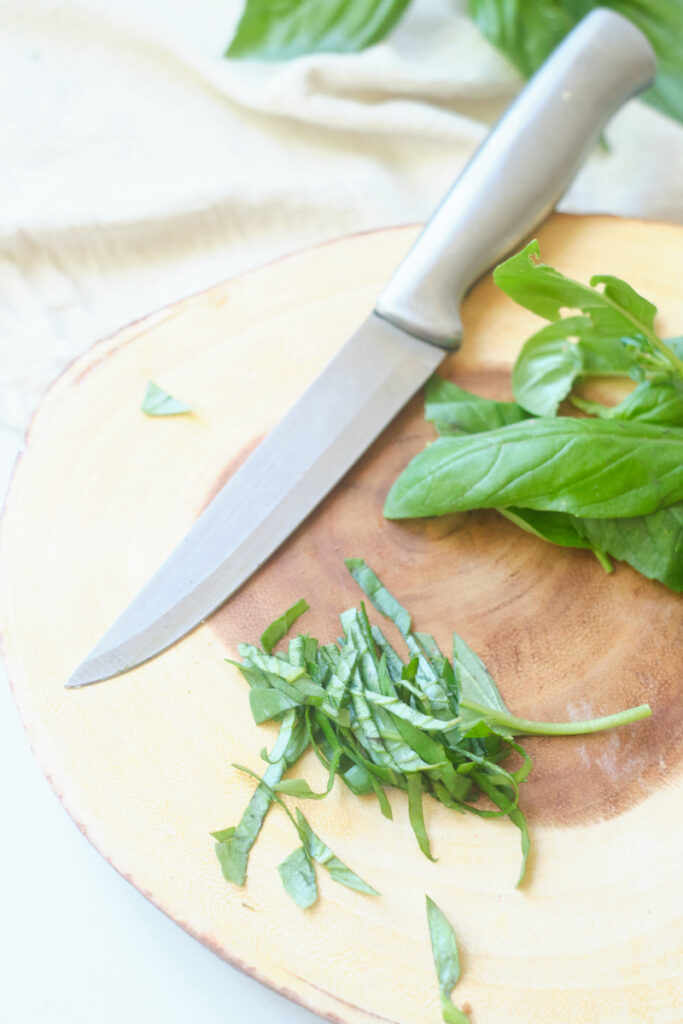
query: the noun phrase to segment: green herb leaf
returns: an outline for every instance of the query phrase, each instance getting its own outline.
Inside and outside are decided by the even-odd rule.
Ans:
[[[597,275],[592,278],[589,286],[568,278],[553,268],[541,262],[538,242],[534,240],[521,251],[494,269],[493,277],[496,284],[519,304],[552,321],[559,321],[564,308],[579,308],[590,321],[591,331],[584,326],[580,330],[585,341],[604,343],[621,339],[629,346],[634,361],[644,369],[653,369],[683,377],[683,362],[672,348],[655,334],[653,323],[657,308],[625,282],[610,275]],[[573,318],[573,331],[577,330],[581,318]],[[596,288],[600,283],[604,286],[601,291]]]
[[[279,783],[288,767],[296,762],[309,744],[305,726],[300,721],[290,736],[284,755],[280,761],[268,767],[252,796],[237,826],[225,829],[215,834],[217,841],[215,851],[225,879],[241,886],[245,881],[249,852],[256,839],[273,800],[273,787]]]
[[[469,1024],[469,1017],[451,1002],[451,993],[460,978],[460,964],[456,938],[454,930],[443,913],[430,897],[426,895],[426,910],[434,963],[440,994],[443,1018],[449,1024]]]
[[[683,380],[673,379],[643,381],[617,405],[607,407],[599,403],[584,400],[576,396],[572,396],[572,402],[577,408],[605,419],[618,419],[637,420],[667,426],[683,427]]]
[[[310,907],[317,899],[318,893],[314,866],[305,848],[301,846],[293,851],[278,867],[278,871],[282,880],[285,890],[297,905],[304,909]]]
[[[434,718],[419,711],[402,701],[394,695],[387,695],[366,690],[366,699],[373,705],[384,709],[399,718],[426,732],[444,731],[454,727],[458,724],[458,719],[447,720]]]
[[[657,56],[658,73],[654,86],[643,95],[643,99],[677,120],[683,121],[683,85],[681,71],[683,64],[683,10],[678,0],[650,0],[646,3],[633,0],[499,0],[469,0],[469,13],[482,32],[518,69],[526,77],[530,77],[583,16],[597,6],[610,8],[627,17],[647,36]]]
[[[607,555],[631,565],[645,577],[661,582],[676,592],[683,592],[683,559],[680,554],[683,549],[683,505],[674,505],[646,516],[623,518],[593,519],[578,517],[558,512],[545,512],[523,509],[498,509],[504,516],[524,529],[548,541],[563,546],[591,549],[607,571],[612,571]]]
[[[394,27],[411,0],[326,0],[322,3],[318,0],[247,0],[245,8],[226,56],[234,58],[252,57],[262,60],[281,60],[316,52],[353,52],[361,50],[381,40]]]
[[[244,885],[249,852],[255,841],[272,802],[272,798],[268,789],[279,782],[286,767],[285,760],[269,767],[264,775],[264,784],[260,784],[254,792],[245,810],[239,823],[232,832],[228,829],[223,831],[224,837],[216,843],[215,851],[225,879],[238,885]]]
[[[318,837],[301,811],[297,809],[296,813],[298,825],[308,854],[328,871],[333,880],[351,889],[372,895],[380,895],[377,891],[343,863],[323,841]]]
[[[276,763],[284,757],[299,723],[297,715],[297,709],[291,708],[285,712],[281,721],[281,725],[276,742],[270,754],[264,749],[261,754],[262,758],[270,763]]]
[[[344,560],[347,568],[358,585],[378,611],[396,625],[402,635],[406,636],[411,631],[411,618],[409,614],[389,592],[374,573],[362,559],[353,559],[349,558]]]
[[[621,309],[608,301],[602,292],[565,276],[554,268],[541,262],[538,240],[533,240],[523,249],[496,267],[493,276],[495,284],[516,302],[540,316],[552,321],[559,321],[565,308],[582,310],[595,326],[600,328],[602,334],[608,337],[629,336],[637,326],[643,331],[651,330],[655,307],[643,299],[644,321],[634,323],[629,310]]]
[[[287,633],[300,616],[306,612],[309,608],[308,604],[304,599],[300,599],[269,625],[263,633],[260,641],[263,648],[267,654],[271,653],[273,649]]]
[[[594,548],[604,551],[616,558],[631,565],[644,576],[661,582],[676,592],[683,592],[683,505],[677,504],[646,516],[612,519],[578,519],[576,528]]]
[[[435,375],[428,381],[425,391],[425,418],[433,422],[439,434],[448,435],[463,433],[477,433],[490,430],[527,419],[529,414],[515,402],[502,402],[486,399],[466,391],[453,383]]]
[[[611,572],[612,568],[603,551],[596,549],[593,545],[579,530],[578,525],[581,519],[566,513],[515,508],[497,510],[506,518],[525,531],[556,545],[581,549],[592,550],[607,572]]]
[[[236,826],[232,826],[225,829],[210,833],[215,840],[220,843],[228,840],[232,838],[236,831]]]
[[[269,719],[274,718],[293,708],[300,706],[304,702],[278,690],[255,687],[249,691],[249,700],[252,713],[256,724],[260,724]]]
[[[409,807],[409,819],[420,848],[425,855],[431,860],[435,860],[431,853],[430,843],[425,827],[423,805],[422,801],[423,787],[421,776],[417,774],[408,776],[407,784]]]
[[[652,106],[671,117],[683,123],[683,74],[679,71],[668,74],[662,71],[658,74],[652,87],[641,97]]]
[[[288,779],[283,781],[274,787],[276,792],[296,798],[301,799],[312,799],[317,800],[322,799],[330,793],[331,785],[321,792],[317,793],[313,791],[305,780],[301,779]],[[332,782],[335,775],[331,775]]]
[[[491,711],[495,711],[507,714],[508,710],[493,679],[481,660],[459,635],[453,633],[453,662],[460,693],[459,703],[460,727],[464,732],[469,732],[477,725],[485,720],[489,724],[488,718],[473,708],[471,704],[484,706]],[[493,729],[499,734],[511,739],[514,733],[500,720]]]
[[[192,413],[191,407],[173,397],[150,380],[147,384],[141,408],[142,412],[150,416],[171,416]]]
[[[538,418],[478,435],[441,438],[415,457],[389,491],[383,514],[391,519],[444,514],[471,509],[514,506],[561,511],[593,518],[643,516],[683,500],[683,431],[639,422]]]
[[[523,813],[516,805],[516,798],[512,799],[495,784],[490,777],[483,772],[473,771],[472,774],[477,784],[512,822],[520,830],[520,836],[522,855],[520,870],[516,883],[516,888],[520,885],[525,875],[530,847],[530,839],[526,819]]]
[[[512,385],[516,401],[523,409],[538,416],[554,416],[559,404],[570,392],[574,382],[584,369],[582,352],[577,342],[589,322],[586,317],[571,317],[544,327],[526,341],[514,365],[512,376]]]

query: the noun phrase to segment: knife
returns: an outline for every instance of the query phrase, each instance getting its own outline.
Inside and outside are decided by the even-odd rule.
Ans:
[[[466,292],[483,274],[523,241],[553,208],[583,162],[610,116],[629,98],[650,84],[655,74],[655,57],[647,40],[631,22],[610,10],[598,9],[586,16],[535,74],[465,168],[379,297],[375,309],[276,427],[228,481],[173,552],[68,679],[67,687],[78,687],[124,673],[166,649],[210,615],[256,571],[331,490],[438,366],[447,352],[459,348],[462,332],[458,309]]]

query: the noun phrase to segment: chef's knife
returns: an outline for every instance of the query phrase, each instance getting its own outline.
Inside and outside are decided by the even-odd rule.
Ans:
[[[629,98],[651,82],[655,72],[654,56],[647,40],[626,18],[600,8],[584,19],[533,77],[469,163],[380,296],[376,308],[283,419],[228,482],[198,519],[195,525],[68,680],[66,686],[77,687],[123,673],[161,652],[188,632],[235,592],[301,523],[348,470],[461,339],[460,301],[482,274],[520,244],[549,213],[574,176],[610,116]]]

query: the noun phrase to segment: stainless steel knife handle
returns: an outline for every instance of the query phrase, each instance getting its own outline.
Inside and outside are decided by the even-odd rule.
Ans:
[[[581,21],[532,78],[463,171],[380,296],[375,310],[380,316],[417,337],[448,349],[457,348],[462,334],[459,307],[464,294],[489,269],[517,247],[551,211],[579,169],[609,118],[626,100],[650,84],[656,71],[655,57],[647,39],[629,20],[611,11],[597,8]]]

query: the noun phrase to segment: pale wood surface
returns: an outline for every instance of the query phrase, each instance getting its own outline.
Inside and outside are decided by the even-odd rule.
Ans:
[[[620,565],[609,578],[589,554],[550,548],[488,512],[413,524],[386,523],[381,516],[382,499],[393,477],[430,436],[417,398],[281,552],[215,617],[166,654],[122,678],[79,691],[65,691],[63,681],[193,521],[218,485],[276,421],[365,314],[416,231],[408,228],[351,238],[282,260],[153,315],[94,347],[55,384],[35,416],[2,523],[0,619],[5,661],[24,723],[41,766],[74,819],[111,863],[169,915],[221,955],[334,1021],[419,1024],[440,1019],[424,911],[425,891],[439,903],[457,928],[464,964],[455,1000],[471,1006],[473,1024],[575,1024],[679,1024],[682,1017],[680,706],[681,599]],[[251,723],[245,682],[223,659],[296,598],[306,595],[313,606],[304,626],[323,638],[335,637],[337,614],[359,598],[341,563],[349,555],[364,555],[412,612],[418,628],[431,628],[444,642],[455,627],[485,659],[512,709],[541,718],[579,717],[649,700],[655,715],[627,731],[586,739],[529,741],[537,769],[524,791],[534,850],[525,888],[514,890],[519,855],[517,831],[507,823],[462,817],[428,801],[427,821],[438,863],[428,863],[414,843],[402,794],[392,794],[395,822],[383,820],[373,799],[357,800],[339,785],[327,800],[307,806],[311,821],[337,854],[383,892],[379,900],[356,894],[320,878],[320,903],[303,913],[284,894],[275,867],[297,842],[284,816],[272,813],[253,852],[244,891],[223,882],[207,832],[237,821],[253,785],[230,766],[233,759],[259,768],[259,751],[274,731]],[[658,303],[663,334],[681,332],[683,310],[680,282],[681,228],[642,222],[556,216],[539,232],[543,257],[576,277],[602,271],[622,275]],[[464,305],[465,345],[440,371],[467,387],[495,397],[509,397],[509,366],[536,320],[498,294],[487,279]],[[193,406],[193,416],[151,420],[138,411],[147,378]],[[321,784],[321,766],[307,756],[301,774]]]

